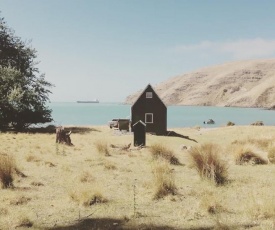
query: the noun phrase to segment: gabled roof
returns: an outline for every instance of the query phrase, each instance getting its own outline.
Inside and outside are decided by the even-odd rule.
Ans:
[[[145,90],[146,92],[149,87],[154,93],[155,93],[158,98],[163,104],[165,106],[166,108],[166,106],[162,100],[158,95],[151,85],[152,84],[148,84],[146,88],[144,89],[140,95],[132,105],[133,107],[135,104],[145,92]]]
[[[145,124],[144,122],[140,120],[136,122],[133,126],[133,127],[140,123],[141,124],[144,126],[146,126],[146,122]]]

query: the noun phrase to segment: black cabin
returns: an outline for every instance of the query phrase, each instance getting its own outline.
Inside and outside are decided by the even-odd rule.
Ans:
[[[167,107],[159,97],[150,84],[149,84],[141,94],[132,106],[131,109],[131,114],[132,124],[134,124],[141,120],[142,121],[146,124],[146,132],[153,133],[157,135],[165,135],[167,131]]]

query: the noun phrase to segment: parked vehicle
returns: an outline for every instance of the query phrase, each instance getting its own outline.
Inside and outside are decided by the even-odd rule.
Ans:
[[[129,131],[130,127],[130,119],[112,119],[112,120],[108,122],[109,127],[112,129],[112,128],[121,130],[125,130]]]

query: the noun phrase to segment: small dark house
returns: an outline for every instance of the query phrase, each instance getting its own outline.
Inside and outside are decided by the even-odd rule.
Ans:
[[[134,146],[145,146],[146,144],[146,124],[140,120],[139,122],[138,120],[138,122],[134,124],[132,130],[133,128],[134,138]]]
[[[146,124],[146,132],[153,133],[157,135],[165,135],[167,131],[167,107],[159,97],[150,84],[149,84],[141,94],[132,106],[131,109],[131,114],[132,124],[134,124],[141,120],[142,121]]]

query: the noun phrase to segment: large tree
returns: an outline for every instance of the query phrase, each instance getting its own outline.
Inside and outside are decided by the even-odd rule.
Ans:
[[[18,130],[23,129],[33,124],[44,123],[52,121],[51,110],[45,105],[49,100],[48,96],[52,92],[49,90],[53,85],[45,80],[45,75],[39,73],[39,69],[37,68],[35,59],[37,58],[35,49],[31,47],[30,42],[24,42],[16,35],[12,29],[8,27],[4,19],[0,17],[0,128],[8,127],[12,127]]]

